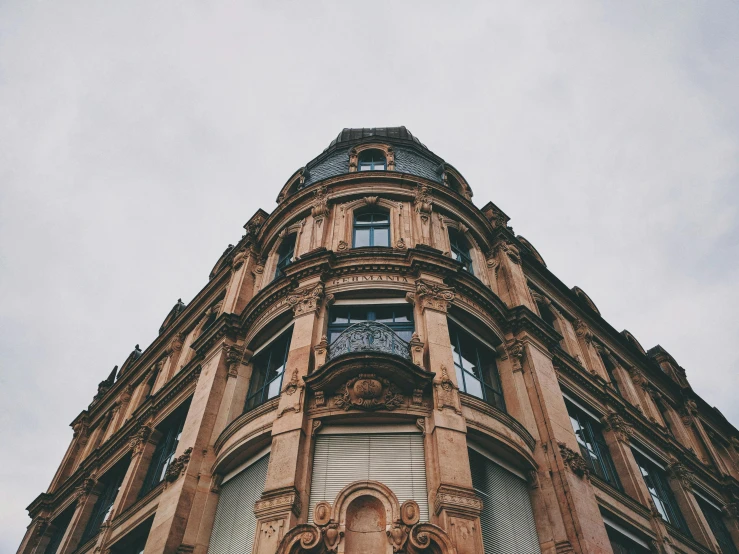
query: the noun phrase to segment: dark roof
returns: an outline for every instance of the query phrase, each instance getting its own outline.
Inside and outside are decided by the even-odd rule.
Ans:
[[[378,137],[414,142],[424,148],[426,148],[405,126],[398,127],[374,128],[344,128],[334,140],[330,144],[326,150],[329,150],[342,143],[357,142],[367,138]]]

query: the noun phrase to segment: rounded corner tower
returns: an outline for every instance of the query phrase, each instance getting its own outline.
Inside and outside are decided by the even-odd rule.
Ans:
[[[245,225],[245,235],[219,258],[204,289],[188,304],[178,301],[164,320],[158,338],[143,351],[137,349],[101,383],[91,405],[73,421],[74,437],[50,487],[28,507],[32,520],[19,554],[143,553],[148,554],[412,554],[676,552],[735,551],[736,518],[720,508],[738,498],[736,430],[693,393],[681,367],[661,346],[645,351],[628,331],[618,333],[604,321],[592,300],[579,287],[567,288],[549,270],[537,250],[508,226],[508,217],[491,202],[479,210],[472,202],[472,190],[460,172],[426,147],[404,127],[343,129],[322,153],[293,174],[280,191],[272,214],[259,209]]]

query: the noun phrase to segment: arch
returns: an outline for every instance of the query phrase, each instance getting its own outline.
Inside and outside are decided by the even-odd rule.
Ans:
[[[284,226],[280,232],[273,236],[265,246],[263,251],[268,251],[267,259],[263,269],[263,273],[267,279],[264,284],[274,281],[278,274],[277,273],[280,253],[279,252],[281,246],[288,237],[294,235],[295,239],[293,255],[293,261],[297,260],[299,255],[303,228],[305,224],[305,219],[301,219]]]
[[[591,310],[597,314],[601,315],[600,311],[589,296],[578,286],[574,286],[571,290],[582,305],[584,305]]]
[[[517,238],[521,245],[532,254],[532,255],[539,263],[545,267],[547,266],[543,258],[540,254],[535,248],[524,236],[519,235],[515,238]]]
[[[354,146],[349,152],[349,172],[355,172],[359,171],[359,164],[361,153],[372,150],[380,152],[385,157],[386,163],[385,169],[389,171],[395,171],[395,155],[393,147],[390,145],[382,143],[376,143],[372,142]]]
[[[444,184],[468,200],[471,200],[473,193],[469,185],[459,171],[449,164],[444,162],[441,166],[442,172],[442,180]]]
[[[625,329],[621,331],[621,335],[633,346],[640,352],[646,356],[646,351],[632,333]]]
[[[352,230],[352,248],[371,246],[370,247],[391,247],[390,228],[390,210],[385,208],[374,205],[368,205],[364,207],[353,211]]]

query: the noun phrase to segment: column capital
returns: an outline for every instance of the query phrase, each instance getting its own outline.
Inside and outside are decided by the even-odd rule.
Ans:
[[[624,420],[622,416],[615,412],[611,412],[604,417],[605,427],[604,425],[604,430],[613,432],[616,439],[617,440],[628,445],[633,434],[633,427]]]
[[[293,308],[295,318],[302,316],[316,313],[319,309],[321,305],[321,300],[324,296],[324,292],[325,288],[323,282],[312,284],[298,289],[289,295],[287,300],[289,305]]]
[[[683,488],[688,491],[692,490],[694,479],[694,474],[684,465],[676,460],[675,460],[667,465],[667,474],[670,479],[679,481]]]
[[[454,288],[443,283],[426,280],[421,278],[415,281],[416,288],[415,293],[408,293],[406,297],[411,303],[419,302],[422,310],[430,309],[444,313],[446,313],[450,304],[454,299],[456,295]]]

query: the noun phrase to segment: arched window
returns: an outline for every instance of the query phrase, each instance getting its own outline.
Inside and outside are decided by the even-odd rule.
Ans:
[[[461,391],[484,400],[499,409],[505,412],[505,405],[496,364],[494,352],[487,347],[468,332],[449,320],[449,331],[458,385]]]
[[[390,226],[389,213],[386,211],[375,209],[371,211],[364,211],[355,214],[354,220],[353,239],[353,247],[357,248],[371,246],[386,247],[390,247]]]
[[[449,228],[449,235],[452,257],[456,260],[463,264],[463,268],[471,274],[474,274],[473,269],[469,246],[467,241],[464,237],[461,232],[453,228]]]
[[[294,233],[284,238],[278,250],[278,258],[275,276],[277,278],[284,276],[284,269],[294,261],[295,254],[296,236]]]
[[[360,153],[358,159],[358,171],[380,171],[385,170],[387,165],[385,156],[382,151],[374,149],[365,150]]]

